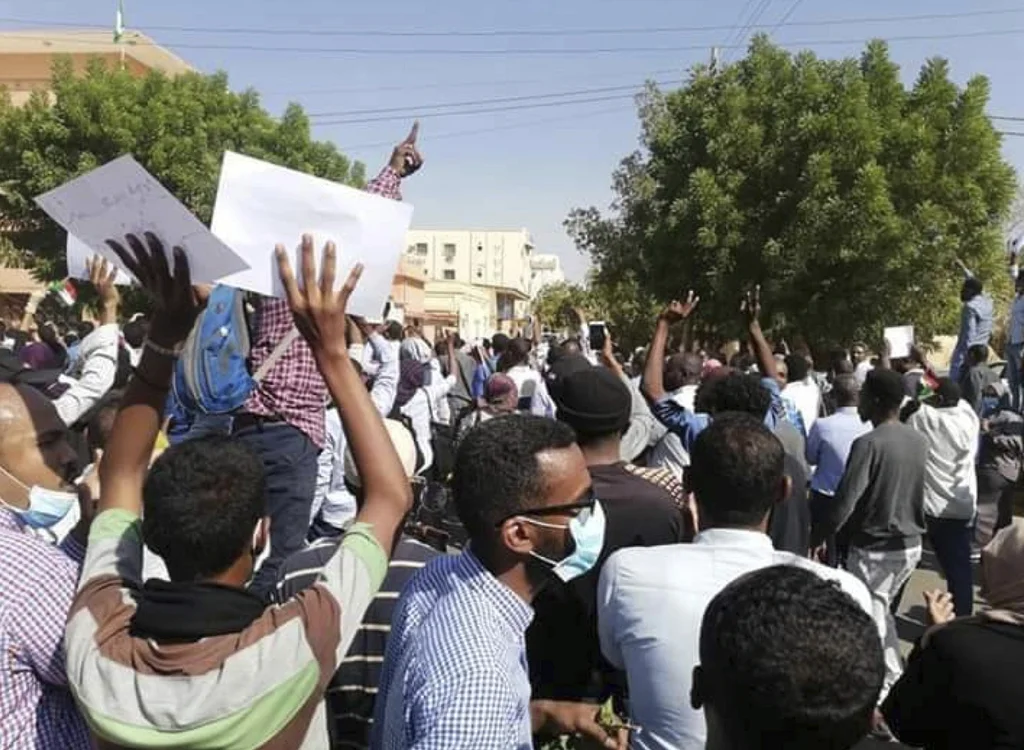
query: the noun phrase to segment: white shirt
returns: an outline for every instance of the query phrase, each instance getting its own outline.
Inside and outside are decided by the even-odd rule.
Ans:
[[[515,382],[521,400],[527,397],[532,393],[532,398],[530,402],[530,412],[539,416],[553,417],[555,413],[555,407],[546,387],[544,380],[536,370],[526,365],[518,365],[509,369],[506,374]]]
[[[101,400],[112,387],[116,378],[118,357],[119,331],[116,324],[107,324],[98,327],[83,340],[80,346],[78,365],[72,378],[61,374],[60,380],[71,387],[53,402],[58,414],[66,425],[72,425]]]
[[[433,461],[433,452],[431,442],[431,421],[439,421],[439,402],[446,397],[456,383],[455,375],[451,375],[420,388],[399,411],[410,419],[418,446],[423,458],[423,470],[429,468]]]
[[[692,412],[696,412],[695,405],[695,401],[698,385],[695,384],[691,385],[685,385],[673,392],[670,396],[676,403]]]
[[[908,420],[906,424],[922,434],[928,440],[929,450],[925,474],[924,503],[926,515],[936,518],[972,519],[977,505],[977,481],[975,466],[979,443],[980,421],[973,409],[966,401],[960,400],[955,407],[935,408],[924,403]]]
[[[863,385],[866,380],[867,374],[874,368],[869,359],[865,359],[855,366],[854,375],[859,385]]]
[[[707,733],[703,713],[689,707],[693,667],[699,663],[699,633],[704,612],[711,599],[733,580],[749,572],[779,564],[795,565],[837,582],[870,615],[871,597],[863,584],[847,572],[829,568],[793,554],[774,550],[768,535],[754,531],[734,529],[709,529],[698,534],[692,544],[677,544],[646,548],[627,548],[614,553],[604,565],[600,578],[598,597],[599,633],[602,653],[615,666],[627,672],[631,721],[643,728],[632,741],[632,746],[645,750],[703,750]]]
[[[339,529],[357,513],[355,497],[348,490],[344,481],[344,457],[347,441],[337,409],[329,408],[325,415],[325,446],[319,455],[317,480],[310,518],[311,522],[322,511],[324,520]],[[378,363],[377,374],[370,391],[370,398],[383,418],[390,412],[394,403],[399,373],[397,350],[378,334],[372,334],[369,338],[370,346],[365,348],[372,350],[374,361]],[[350,347],[350,357],[357,359],[356,354],[363,354]]]
[[[808,376],[804,381],[788,383],[781,391],[782,396],[788,399],[794,404],[801,415],[806,430],[808,435],[813,424],[819,416],[821,401],[820,391],[816,383]]]

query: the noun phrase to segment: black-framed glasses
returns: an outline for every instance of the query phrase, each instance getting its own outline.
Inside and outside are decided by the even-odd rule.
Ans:
[[[533,508],[515,512],[504,517],[495,523],[495,527],[499,527],[506,521],[516,516],[540,517],[563,514],[573,511],[581,511],[593,509],[597,499],[592,487],[583,494],[580,499],[574,502],[539,508]]]

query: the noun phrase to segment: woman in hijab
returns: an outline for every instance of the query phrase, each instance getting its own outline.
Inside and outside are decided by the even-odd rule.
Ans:
[[[516,384],[506,373],[495,373],[489,377],[485,383],[483,396],[478,400],[477,407],[456,424],[456,445],[460,444],[465,435],[476,425],[494,418],[516,413],[518,402],[518,390]]]
[[[1020,679],[1024,671],[1024,519],[1015,518],[1010,525],[998,532],[981,553],[981,593],[991,608],[973,617],[954,619],[948,594],[934,591],[926,595],[930,618],[937,624],[927,631],[912,652],[905,671],[884,702],[881,708],[890,729],[901,742],[930,750],[1024,748],[1024,680]]]

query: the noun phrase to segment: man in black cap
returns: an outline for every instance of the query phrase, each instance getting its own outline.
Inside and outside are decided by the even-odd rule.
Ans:
[[[606,518],[604,546],[596,564],[585,574],[563,585],[553,583],[534,599],[535,618],[527,633],[527,652],[534,698],[592,701],[605,699],[624,679],[601,656],[597,630],[596,591],[603,563],[616,551],[625,547],[669,544],[687,540],[687,526],[680,508],[682,489],[669,472],[639,468],[620,460],[620,441],[630,422],[632,399],[626,384],[607,368],[589,366],[563,377],[555,396],[558,419],[573,428],[591,474],[593,495],[600,499]]]

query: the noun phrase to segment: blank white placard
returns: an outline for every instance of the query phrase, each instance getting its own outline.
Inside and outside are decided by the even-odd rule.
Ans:
[[[245,260],[249,269],[219,279],[220,283],[278,298],[285,296],[279,277],[274,248],[279,242],[288,248],[293,269],[299,279],[300,242],[303,234],[311,234],[314,239],[318,275],[323,247],[329,239],[337,245],[337,288],[342,286],[353,264],[363,262],[364,271],[357,289],[350,299],[348,309],[352,314],[379,318],[390,293],[413,213],[411,205],[361,191],[344,185],[231,152],[225,152],[211,228],[214,233]]]
[[[904,358],[909,356],[911,352],[911,348],[915,342],[914,333],[914,326],[910,325],[890,327],[884,329],[884,338],[889,343],[890,351],[890,357],[895,358]]]

